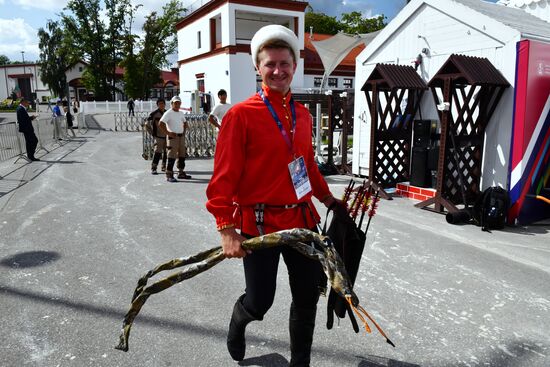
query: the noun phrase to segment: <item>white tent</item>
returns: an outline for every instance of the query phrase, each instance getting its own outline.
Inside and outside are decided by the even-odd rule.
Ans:
[[[321,89],[323,88],[327,78],[336,68],[348,54],[352,49],[363,43],[366,46],[377,36],[380,31],[365,34],[351,35],[343,33],[339,33],[327,39],[319,41],[312,41],[313,44],[322,62],[325,71],[323,76],[323,80],[321,84]]]

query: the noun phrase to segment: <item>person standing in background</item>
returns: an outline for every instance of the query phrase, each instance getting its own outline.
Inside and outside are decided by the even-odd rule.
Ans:
[[[158,99],[156,103],[158,108],[149,115],[146,125],[149,132],[153,137],[155,141],[155,148],[151,166],[151,174],[155,175],[158,174],[157,170],[158,164],[162,156],[162,166],[161,168],[162,172],[166,172],[167,158],[167,154],[166,150],[167,140],[166,134],[164,134],[159,126],[160,120],[165,112],[165,99]]]
[[[227,93],[223,88],[218,92],[218,96],[220,103],[216,105],[210,114],[208,120],[212,125],[219,129],[221,126],[222,120],[227,111],[233,106],[225,101],[227,101]]]
[[[167,182],[177,182],[177,179],[172,176],[174,175],[173,168],[177,158],[178,179],[191,179],[192,177],[184,172],[185,166],[186,150],[185,139],[185,132],[187,128],[187,122],[184,113],[180,110],[181,100],[179,96],[174,96],[171,100],[171,109],[167,110],[161,118],[160,121],[159,126],[163,134],[167,136],[167,152],[168,157],[166,173]]]
[[[128,112],[128,116],[135,116],[134,111],[135,103],[133,99],[134,98],[130,98],[127,103]]]
[[[18,125],[19,125],[19,132],[23,133],[25,139],[26,149],[26,153],[29,160],[34,161],[39,161],[39,159],[34,156],[38,142],[38,139],[35,134],[32,122],[37,116],[29,116],[28,111],[27,112],[30,102],[28,99],[24,98],[20,100],[20,104],[17,108],[16,112]]]

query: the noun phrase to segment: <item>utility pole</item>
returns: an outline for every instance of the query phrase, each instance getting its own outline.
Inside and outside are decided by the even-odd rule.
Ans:
[[[25,51],[21,51],[22,57],[22,62],[24,65],[25,61],[24,56]]]

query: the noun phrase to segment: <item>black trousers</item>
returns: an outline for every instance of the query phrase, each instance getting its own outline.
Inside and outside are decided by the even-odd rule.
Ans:
[[[308,258],[288,246],[279,246],[271,248],[256,250],[244,257],[243,261],[245,274],[246,288],[246,295],[243,300],[243,304],[246,310],[258,319],[262,319],[273,303],[275,295],[279,259],[282,255],[288,271],[289,281],[293,302],[296,307],[310,309],[315,308],[319,299],[320,292],[319,288],[321,280],[322,269],[319,262]],[[247,238],[254,237],[246,234],[241,234]]]
[[[34,132],[33,131],[29,132],[23,132],[25,140],[26,148],[27,155],[29,159],[34,159],[35,157],[34,156],[38,142],[38,140]]]

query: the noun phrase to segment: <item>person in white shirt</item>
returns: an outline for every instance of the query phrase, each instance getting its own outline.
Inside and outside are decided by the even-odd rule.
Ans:
[[[178,160],[177,164],[178,172],[178,179],[191,179],[192,177],[184,172],[186,152],[185,139],[185,131],[188,127],[185,115],[180,109],[181,104],[181,100],[179,96],[174,96],[171,100],[171,109],[167,110],[161,118],[160,117],[159,127],[166,137],[167,139],[167,155],[168,159],[166,171],[167,182],[177,182],[176,178],[173,177],[173,170],[176,159]]]
[[[218,92],[218,96],[220,103],[216,105],[210,114],[208,120],[211,124],[219,129],[221,125],[223,117],[228,110],[233,106],[226,102],[227,98],[227,93],[223,88]]]

